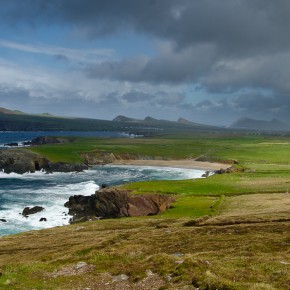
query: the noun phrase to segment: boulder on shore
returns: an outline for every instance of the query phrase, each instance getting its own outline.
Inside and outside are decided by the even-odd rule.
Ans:
[[[70,222],[73,223],[98,218],[115,218],[135,216],[142,216],[155,215],[164,211],[170,207],[171,203],[175,201],[172,197],[166,195],[148,194],[135,196],[129,195],[129,192],[125,190],[121,190],[114,188],[105,188],[98,191],[94,194],[90,196],[76,195],[70,197],[68,202],[64,205],[69,208],[69,214],[74,216],[73,217]]]

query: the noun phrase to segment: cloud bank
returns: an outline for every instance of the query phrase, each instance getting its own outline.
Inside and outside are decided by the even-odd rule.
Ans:
[[[68,96],[100,105],[113,114],[122,108],[126,112],[134,111],[135,115],[152,112],[176,118],[181,114],[192,120],[225,123],[232,121],[238,116],[257,116],[264,118],[278,117],[290,122],[288,114],[290,107],[289,95],[290,87],[288,80],[290,73],[290,41],[288,29],[290,25],[290,2],[286,0],[224,0],[220,1],[204,0],[152,0],[144,1],[122,0],[116,1],[80,0],[21,0],[11,0],[4,5],[0,12],[0,23],[12,31],[42,30],[49,26],[65,28],[66,35],[88,46],[84,48],[66,48],[58,45],[36,44],[32,41],[25,44],[5,39],[0,40],[0,47],[24,52],[57,56],[70,60],[69,70],[73,72],[68,79],[66,70],[58,71],[56,75],[65,79],[60,85],[55,79],[44,83],[43,88],[49,82],[53,90],[40,93],[41,97],[52,98],[57,95],[64,100]],[[154,54],[135,51],[125,56],[118,55],[118,43],[114,48],[106,47],[92,48],[94,42],[100,40],[104,43],[109,39],[120,37],[125,34],[140,35],[154,47]],[[27,88],[27,79],[18,84],[28,90],[30,95],[33,88]],[[41,82],[36,81],[31,87],[41,87]],[[134,47],[134,43],[130,42],[126,45]],[[114,112],[116,101],[119,105]],[[82,85],[75,80],[81,80]]]

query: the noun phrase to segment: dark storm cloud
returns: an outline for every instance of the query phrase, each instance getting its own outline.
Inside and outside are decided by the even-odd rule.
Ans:
[[[115,1],[70,1],[51,1],[51,7],[46,7],[48,11],[56,9],[57,19],[75,24],[80,29],[87,32],[89,37],[107,34],[115,33],[125,27],[140,32],[149,34],[168,42],[167,48],[160,48],[159,55],[153,58],[134,58],[117,61],[109,61],[87,67],[87,72],[90,77],[111,79],[125,81],[158,83],[162,82],[173,83],[200,83],[207,89],[213,91],[236,91],[245,87],[270,89],[282,93],[290,93],[290,87],[286,81],[290,71],[289,67],[290,59],[288,52],[290,48],[290,40],[288,36],[290,2],[286,0],[279,0],[274,2],[269,0],[258,0],[244,1],[232,0],[214,1],[210,0],[198,1],[188,1],[184,0],[176,1],[131,1],[127,0]],[[40,5],[41,1],[36,1],[33,5]]]
[[[215,44],[223,51],[232,55],[252,53],[260,53],[264,51],[286,51],[290,46],[290,40],[287,36],[290,22],[289,14],[290,4],[289,0],[224,0],[220,1],[208,0],[150,0],[146,1],[124,0],[82,0],[24,0],[20,1],[10,0],[3,6],[1,19],[13,21],[25,20],[32,23],[41,19],[50,23],[54,21],[61,21],[71,23],[77,27],[85,29],[90,36],[94,35],[114,33],[125,27],[130,27],[136,31],[151,34],[175,42],[180,47],[186,47],[202,43]]]
[[[194,114],[202,118],[202,114],[205,116],[213,116],[212,120],[217,119],[221,120],[224,118],[225,125],[228,118],[229,118],[233,121],[241,117],[250,117],[256,119],[265,119],[270,120],[273,118],[277,118],[286,122],[290,123],[289,117],[290,105],[290,99],[288,95],[272,95],[254,92],[247,92],[234,97],[228,98],[224,98],[220,100],[214,100],[206,99],[194,105],[181,105],[190,110]]]
[[[160,50],[160,55],[151,59],[147,57],[142,57],[120,60],[122,61],[109,61],[98,64],[92,64],[87,67],[86,72],[89,77],[105,79],[121,80],[124,81],[158,83],[171,83],[173,84],[185,82],[189,83],[199,81],[204,78],[215,62],[218,57],[214,48],[210,45],[200,45],[188,48],[178,52],[174,51],[170,44],[164,44]]]
[[[243,94],[239,96],[235,99],[233,104],[237,110],[243,110],[249,112],[257,112],[257,111],[270,113],[271,114],[284,115],[288,115],[290,110],[290,100],[289,96],[285,95],[266,95],[254,93],[246,93],[248,94]]]
[[[290,73],[290,39],[289,35],[290,19],[290,1],[286,0],[177,0],[149,0],[145,1],[127,0],[49,0],[10,0],[1,8],[0,17],[3,25],[9,23],[17,28],[17,23],[25,21],[29,25],[65,24],[72,25],[74,32],[91,39],[106,35],[111,35],[125,30],[148,35],[162,44],[158,49],[158,54],[153,57],[133,57],[116,61],[92,62],[84,72],[91,78],[136,82],[145,82],[153,84],[167,83],[172,84],[192,84],[199,85],[207,91],[226,95],[223,102],[211,100],[202,102],[191,108],[195,111],[208,110],[225,110],[249,111],[260,110],[267,112],[286,112],[290,107],[289,101],[290,87],[289,77]],[[144,98],[151,102],[170,103],[170,95],[162,98],[146,96],[146,91],[138,94],[129,94],[117,97],[129,102],[136,102]],[[261,94],[239,94],[242,89],[269,91],[270,95]],[[182,97],[178,103],[182,105]]]

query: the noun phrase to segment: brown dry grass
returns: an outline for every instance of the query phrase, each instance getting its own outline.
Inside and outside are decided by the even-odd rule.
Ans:
[[[217,216],[207,220],[206,222],[207,224],[211,223],[248,222],[261,222],[277,220],[290,219],[290,193],[274,193],[272,194],[261,194],[243,195],[230,197],[226,197],[224,202],[220,210],[220,214]]]
[[[0,285],[6,287],[0,289],[86,289],[141,289],[155,289],[148,281],[148,272],[152,271],[159,283],[157,289],[181,289],[187,285],[198,287],[202,289],[289,289],[290,285],[289,265],[290,261],[290,222],[278,222],[221,226],[184,227],[184,223],[189,220],[127,219],[120,220],[106,220],[39,231],[29,232],[0,239]],[[84,261],[96,267],[92,272],[69,276],[49,277],[48,273],[74,265],[80,261]],[[129,276],[129,280],[120,284],[112,283],[112,275],[125,274]]]

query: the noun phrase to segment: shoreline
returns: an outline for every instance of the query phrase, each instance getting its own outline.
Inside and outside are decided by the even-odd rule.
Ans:
[[[125,165],[146,166],[171,167],[174,168],[197,169],[206,170],[213,170],[226,169],[232,166],[231,164],[214,163],[210,162],[198,161],[192,159],[174,160],[144,160],[138,159],[140,160],[116,160],[109,164],[116,165]]]

